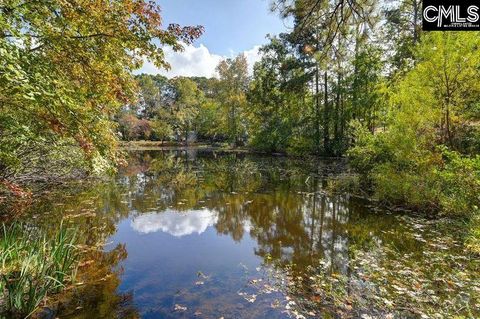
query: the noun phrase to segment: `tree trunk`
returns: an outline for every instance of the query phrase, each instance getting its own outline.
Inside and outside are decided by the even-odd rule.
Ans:
[[[336,99],[335,110],[334,129],[334,138],[336,145],[338,145],[339,139],[339,134],[340,108],[340,85],[341,79],[340,81],[341,76],[339,71],[337,74],[337,82]]]
[[[413,0],[413,42],[415,45],[418,41],[418,27],[417,23],[419,11],[419,2],[418,4],[417,0]]]
[[[326,70],[324,73],[324,124],[323,130],[324,146],[324,151],[326,155],[331,155],[330,144],[329,128],[330,122],[330,117],[329,119],[330,114],[328,102],[328,75]]]
[[[317,64],[316,68],[315,79],[315,130],[315,139],[317,151],[318,155],[320,152],[320,103],[319,98],[320,100],[319,93],[319,68]]]

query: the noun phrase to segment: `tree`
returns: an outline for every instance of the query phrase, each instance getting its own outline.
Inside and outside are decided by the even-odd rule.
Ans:
[[[270,43],[264,46],[260,50],[262,58],[254,67],[253,79],[250,84],[248,94],[248,112],[250,144],[256,148],[273,152],[290,150],[294,147],[299,150],[299,135],[308,137],[308,121],[308,106],[305,102],[305,97],[308,93],[308,83],[310,76],[305,70],[305,65],[295,55],[284,34],[279,37],[270,38]],[[297,140],[293,135],[296,130]]]
[[[389,55],[388,59],[393,69],[394,73],[399,72],[404,72],[409,70],[414,62],[414,54],[415,46],[419,43],[421,34],[421,4],[419,0],[402,0],[391,3],[384,11],[386,23],[383,37],[386,43],[389,47]]]
[[[203,93],[198,88],[196,83],[191,79],[184,77],[180,77],[173,79],[172,83],[175,90],[174,100],[172,106],[176,124],[174,125],[178,137],[184,134],[185,140],[187,142],[190,131],[194,129],[193,125],[199,111],[199,108],[203,100]]]
[[[298,58],[309,63],[305,65],[311,75],[313,111],[313,121],[315,152],[330,156],[340,154],[345,151],[349,138],[345,138],[347,124],[357,111],[345,110],[352,105],[351,99],[355,100],[355,95],[351,96],[346,92],[351,92],[348,72],[358,72],[352,62],[358,52],[357,48],[367,44],[370,34],[378,21],[378,12],[375,1],[327,1],[305,0],[298,1],[278,0],[273,3],[274,9],[280,12],[283,17],[293,18],[294,24],[293,29],[289,36],[290,43],[297,48]]]
[[[152,75],[143,74],[136,76],[136,79],[140,90],[139,95],[139,102],[137,106],[137,112],[139,116],[145,119],[150,119],[155,117],[158,112],[160,108],[164,107],[166,103],[165,100],[165,95],[168,90],[169,83],[167,78],[163,76],[159,75]]]
[[[237,146],[240,140],[240,136],[244,134],[243,116],[242,112],[246,101],[245,93],[247,89],[248,81],[247,61],[245,55],[242,54],[233,59],[228,59],[221,61],[217,67],[217,71],[220,78],[220,89],[219,96],[228,115],[226,119],[228,130],[228,136],[231,144]]]
[[[19,160],[20,150],[48,141],[73,140],[83,151],[87,160],[93,165],[99,157],[113,161],[117,159],[115,128],[111,119],[121,106],[132,103],[135,99],[136,86],[131,72],[140,66],[145,55],[159,67],[169,67],[163,56],[163,46],[170,46],[177,51],[182,49],[180,42],[190,43],[202,33],[203,27],[183,27],[173,24],[164,29],[161,23],[160,8],[153,3],[142,0],[127,0],[120,2],[101,1],[93,3],[84,1],[76,2],[47,0],[37,1],[5,0],[0,5],[0,50],[2,58],[0,62],[0,155],[3,163],[8,163],[1,168],[3,172],[13,165],[22,165]]]
[[[454,33],[438,33],[424,35],[418,47],[415,66],[390,89],[390,110],[386,130],[375,132],[369,132],[362,128],[357,129],[356,145],[349,151],[353,166],[373,184],[376,195],[381,199],[393,203],[407,205],[411,207],[471,216],[479,213],[475,203],[478,201],[480,174],[480,159],[477,155],[480,149],[458,142],[468,140],[458,134],[461,127],[470,126],[474,127],[479,118],[478,106],[480,93],[480,86],[478,82],[480,59],[478,53],[480,42],[479,34],[474,32]]]

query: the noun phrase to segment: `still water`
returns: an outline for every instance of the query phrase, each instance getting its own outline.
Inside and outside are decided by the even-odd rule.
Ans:
[[[128,166],[120,171],[116,180],[80,191],[52,195],[33,210],[30,221],[39,227],[54,228],[61,222],[78,228],[87,257],[78,270],[77,288],[69,290],[53,310],[45,310],[45,318],[362,318],[450,318],[452,314],[473,318],[480,315],[480,268],[478,259],[465,253],[456,227],[448,220],[434,221],[404,213],[385,211],[346,193],[331,194],[331,185],[345,172],[345,162],[306,160],[194,149],[132,152]]]

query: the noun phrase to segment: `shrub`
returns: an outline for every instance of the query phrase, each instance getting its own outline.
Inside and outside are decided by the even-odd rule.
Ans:
[[[457,152],[448,150],[445,146],[440,148],[442,153],[444,165],[435,171],[438,178],[439,186],[439,201],[443,211],[453,214],[471,215],[478,212],[478,205],[480,202],[480,156],[470,157],[463,156]]]

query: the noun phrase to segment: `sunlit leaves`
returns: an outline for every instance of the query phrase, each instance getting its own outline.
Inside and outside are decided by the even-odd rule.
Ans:
[[[115,124],[110,120],[121,106],[134,102],[136,98],[136,85],[130,73],[140,66],[144,56],[160,67],[168,67],[163,54],[163,47],[168,44],[176,50],[182,50],[181,42],[190,43],[204,31],[202,27],[182,27],[175,25],[163,28],[160,9],[155,3],[141,0],[107,1],[56,1],[52,0],[32,1],[7,0],[2,2],[0,9],[0,50],[2,58],[0,65],[0,106],[2,117],[0,134],[2,158],[9,162],[16,157],[15,149],[22,146],[22,137],[28,131],[28,139],[44,138],[52,141],[60,139],[75,140],[78,146],[83,149],[86,159],[92,162],[95,157],[106,157],[111,163],[117,159],[115,147],[116,143]]]

